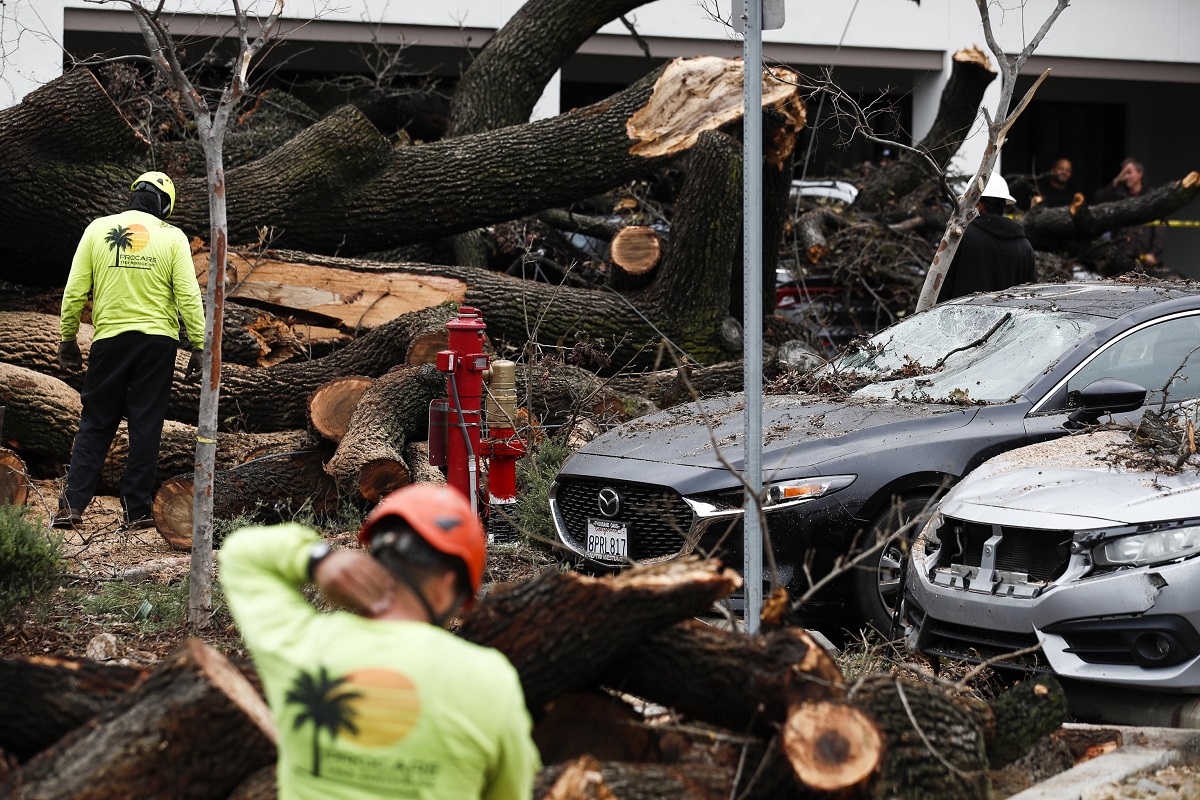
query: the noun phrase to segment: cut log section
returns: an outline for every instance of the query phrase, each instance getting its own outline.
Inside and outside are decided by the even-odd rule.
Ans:
[[[1020,682],[989,703],[994,719],[993,733],[987,740],[988,763],[994,769],[1011,762],[1028,752],[1035,742],[1061,728],[1068,717],[1067,701],[1062,687],[1052,675],[1039,675]]]
[[[637,288],[649,284],[654,268],[658,265],[662,252],[662,241],[657,231],[647,226],[628,226],[623,228],[613,237],[610,247],[610,260],[615,268],[609,271],[610,285],[619,290]]]
[[[825,701],[790,707],[782,733],[782,746],[798,781],[807,788],[826,793],[853,793],[866,796],[865,788],[879,772],[883,762],[884,750],[882,736],[878,727],[864,712],[847,704]]]
[[[932,797],[977,798],[983,800],[988,797],[988,767],[983,734],[975,717],[962,702],[932,684],[901,680],[893,675],[880,674],[868,678],[857,684],[850,698],[851,703],[869,714],[883,733],[886,755],[881,777],[876,787],[876,796],[914,800]]]
[[[222,322],[222,358],[224,362],[256,367],[267,367],[292,360],[303,354],[304,347],[291,323],[265,310],[226,302]]]
[[[393,369],[364,391],[343,438],[325,468],[342,490],[376,503],[385,494],[410,482],[409,472],[403,456],[403,446],[409,439],[427,439],[429,404],[446,394],[445,377],[432,366],[404,365]]]
[[[610,688],[631,694],[697,719],[734,730],[754,730],[760,735],[770,735],[786,718],[789,707],[805,701],[838,698],[845,694],[841,673],[832,656],[800,628],[782,628],[758,637],[720,629],[691,619],[651,633],[606,668],[602,680]],[[685,682],[678,679],[683,673],[689,677]]]
[[[24,761],[42,751],[109,707],[141,681],[147,674],[146,670],[128,666],[101,663],[87,659],[45,656],[0,659],[0,706],[5,710],[0,716],[0,747]]]
[[[363,394],[376,379],[364,376],[347,376],[334,379],[317,388],[310,397],[308,403],[309,419],[314,429],[322,436],[336,443],[341,441],[349,425],[354,412]]]
[[[0,405],[5,407],[3,440],[25,455],[36,455],[61,463],[68,463],[82,408],[79,393],[61,380],[29,369],[0,362]]]
[[[143,684],[95,720],[29,761],[0,787],[0,795],[18,800],[97,800],[121,797],[185,797],[200,800],[222,800],[249,775],[274,761],[276,734],[268,707],[248,681],[219,653],[199,640],[191,640],[167,659]]]
[[[27,501],[29,489],[29,477],[24,462],[15,452],[0,446],[0,505],[8,505],[23,506]]]
[[[710,610],[713,604],[742,583],[734,571],[721,568],[718,562],[687,559],[635,567],[618,575],[594,578],[571,572],[547,571],[521,584],[499,588],[478,602],[463,620],[458,634],[470,641],[498,649],[506,655],[518,671],[530,711],[538,718],[543,704],[564,692],[593,685],[613,658],[654,630]]]
[[[260,522],[276,522],[305,507],[318,514],[327,513],[337,506],[337,489],[323,468],[322,461],[329,456],[327,448],[318,448],[263,457],[214,474],[213,493],[213,516],[217,519],[231,519],[243,515]],[[166,480],[156,494],[151,508],[157,530],[174,549],[184,550],[191,549],[192,533],[194,481],[191,473]]]

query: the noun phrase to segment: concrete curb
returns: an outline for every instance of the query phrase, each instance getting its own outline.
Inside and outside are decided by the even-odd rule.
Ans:
[[[1154,770],[1182,763],[1195,763],[1200,757],[1200,730],[1110,725],[1069,724],[1063,727],[1079,729],[1115,729],[1122,733],[1123,746],[1112,752],[1087,761],[1017,794],[1010,796],[1007,800],[1087,800],[1132,775],[1143,771]]]

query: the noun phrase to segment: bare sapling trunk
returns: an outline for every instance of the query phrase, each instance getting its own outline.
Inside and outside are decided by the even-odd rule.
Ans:
[[[976,205],[995,165],[1009,130],[1048,74],[1049,69],[1037,79],[1013,112],[1009,112],[1017,76],[1023,66],[1062,12],[1069,4],[1070,0],[1057,0],[1055,7],[1038,31],[1021,52],[1010,60],[995,38],[991,23],[988,0],[976,0],[988,46],[996,59],[1001,81],[1000,95],[993,114],[983,111],[988,139],[982,160],[975,174],[967,186],[948,222],[943,238],[936,249],[915,308],[916,313],[934,306],[967,225],[976,217]]]
[[[192,554],[189,594],[189,623],[195,628],[207,627],[211,617],[213,480],[215,466],[221,365],[221,339],[228,239],[223,144],[231,112],[245,94],[250,64],[272,35],[286,0],[276,0],[268,18],[262,21],[259,36],[251,42],[247,36],[248,13],[237,0],[233,4],[238,47],[233,73],[214,110],[183,70],[176,45],[162,18],[162,4],[152,11],[137,0],[120,0],[133,11],[154,65],[184,98],[197,126],[197,132],[205,156],[211,243],[205,315],[205,342],[197,433]]]

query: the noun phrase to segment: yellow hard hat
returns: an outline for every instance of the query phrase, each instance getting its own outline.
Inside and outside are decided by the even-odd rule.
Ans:
[[[171,216],[176,198],[176,192],[172,179],[164,173],[159,171],[150,171],[142,174],[134,180],[130,187],[132,191],[136,191],[140,183],[147,183],[164,193],[168,199],[169,203],[163,215],[164,219]]]

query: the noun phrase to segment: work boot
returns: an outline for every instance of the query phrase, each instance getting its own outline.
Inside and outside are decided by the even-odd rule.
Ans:
[[[67,507],[62,507],[52,516],[51,527],[58,529],[75,529],[82,525],[82,517],[81,513]]]

